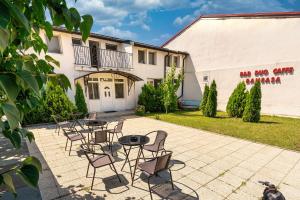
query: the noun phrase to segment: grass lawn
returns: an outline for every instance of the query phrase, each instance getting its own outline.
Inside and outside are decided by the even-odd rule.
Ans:
[[[253,141],[277,146],[289,149],[294,150],[300,151],[300,119],[289,118],[272,116],[262,116],[260,123],[244,123],[241,119],[233,118],[229,118],[225,112],[218,112],[217,117],[213,118],[204,117],[200,111],[178,111],[174,113],[165,114],[161,113],[158,114],[160,120],[176,124],[195,128],[209,131],[221,134],[249,140]],[[157,114],[153,113],[145,115],[148,117],[155,119]]]

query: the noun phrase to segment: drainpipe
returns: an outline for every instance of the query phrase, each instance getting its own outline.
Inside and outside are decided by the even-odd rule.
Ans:
[[[184,80],[183,78],[181,86],[181,94],[178,98],[179,100],[182,96],[183,98],[184,90]],[[187,56],[185,54],[183,60],[182,73],[184,79],[184,77],[184,73],[185,71],[184,72],[185,65],[185,60]]]

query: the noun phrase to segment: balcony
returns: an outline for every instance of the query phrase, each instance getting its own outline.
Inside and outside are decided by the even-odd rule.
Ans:
[[[123,52],[104,49],[99,49],[101,48],[82,46],[78,45],[74,45],[73,48],[74,49],[75,65],[79,66],[90,67],[98,69],[116,69],[129,70],[133,68],[132,59],[132,54],[130,53]]]

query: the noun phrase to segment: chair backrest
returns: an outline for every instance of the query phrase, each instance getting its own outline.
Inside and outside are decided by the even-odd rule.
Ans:
[[[94,112],[95,113],[89,113],[88,118],[88,119],[95,120],[97,116],[98,115]]]
[[[155,146],[157,146],[157,149],[160,150],[164,149],[164,145],[167,135],[168,135],[167,132],[166,132],[162,130],[158,130],[156,136],[154,143]]]
[[[95,133],[95,143],[101,143],[108,142],[107,135],[107,131],[105,130],[101,131],[103,130],[99,131],[97,131],[93,132]]]
[[[122,132],[123,124],[124,124],[124,120],[119,120],[116,126],[115,125],[115,130],[113,130],[117,133],[118,133]]]
[[[55,115],[51,115],[51,116],[56,124],[60,123],[59,122],[58,116]]]
[[[159,156],[155,158],[156,160],[155,170],[154,171],[155,173],[168,169],[170,160],[172,155],[172,152],[167,152],[166,154]]]
[[[81,144],[80,147],[87,159],[88,159],[89,163],[92,163],[92,160],[90,156],[94,155],[93,154],[93,152],[88,145],[89,144]]]

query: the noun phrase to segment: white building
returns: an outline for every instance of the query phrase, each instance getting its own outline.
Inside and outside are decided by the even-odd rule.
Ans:
[[[184,63],[187,53],[127,40],[96,34],[91,34],[87,41],[83,44],[80,32],[69,32],[62,28],[54,28],[54,36],[49,42],[44,35],[43,37],[48,45],[48,54],[60,62],[61,67],[55,70],[56,73],[64,73],[69,79],[72,86],[72,90],[68,91],[68,96],[74,101],[75,83],[79,81],[84,91],[89,112],[103,112],[127,110],[135,108],[142,87],[146,82],[156,85],[160,83],[165,76],[169,68],[170,64],[176,64],[178,73],[184,67]],[[181,95],[181,88],[178,94]]]
[[[218,92],[218,110],[225,110],[228,99],[233,90],[240,81],[245,81],[249,89],[256,79],[262,82],[262,113],[281,115],[300,116],[300,16],[300,12],[286,12],[284,13],[267,13],[245,14],[213,15],[208,15],[200,17],[178,33],[162,46],[171,49],[188,52],[189,56],[186,60],[183,98],[187,100],[200,100],[205,84],[210,84],[212,80],[216,80]]]

